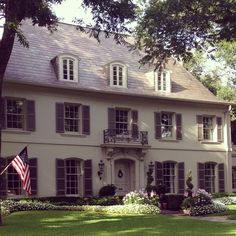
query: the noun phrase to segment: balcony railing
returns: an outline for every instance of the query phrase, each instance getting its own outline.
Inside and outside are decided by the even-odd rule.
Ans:
[[[148,132],[146,131],[142,131],[136,132],[138,131],[132,131],[126,130],[121,132],[117,130],[113,129],[108,129],[104,130],[104,143],[107,144],[117,143],[128,144],[135,144],[148,145]]]

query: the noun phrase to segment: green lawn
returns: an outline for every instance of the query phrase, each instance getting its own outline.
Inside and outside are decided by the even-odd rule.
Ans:
[[[33,211],[29,212],[20,212],[14,213],[4,219],[4,225],[0,229],[0,235],[3,236],[26,236],[30,235],[37,236],[50,236],[55,235],[59,236],[88,235],[100,235],[104,236],[111,235],[113,236],[118,235],[175,235],[197,235],[236,235],[236,224],[213,222],[189,219],[185,217],[169,216],[158,215],[156,216],[141,215],[131,216],[115,216],[93,213],[87,213],[76,211]]]
[[[230,209],[230,216],[229,214],[228,219],[235,220],[236,220],[236,205],[228,205],[230,206],[226,206]]]

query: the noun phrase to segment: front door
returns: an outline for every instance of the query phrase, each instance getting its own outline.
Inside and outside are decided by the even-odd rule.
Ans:
[[[115,162],[115,186],[117,187],[116,192],[117,195],[122,196],[131,191],[131,163],[129,160],[125,160],[121,159],[116,161]]]

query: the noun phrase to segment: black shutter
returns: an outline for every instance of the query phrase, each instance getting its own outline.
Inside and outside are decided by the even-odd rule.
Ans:
[[[1,175],[0,176],[0,197],[4,197],[3,198],[7,196],[7,179],[6,172],[5,172]],[[2,172],[2,170],[6,167],[7,163],[7,159],[3,158],[0,158],[0,172]]]
[[[139,137],[138,122],[138,111],[134,110],[131,111],[132,125],[132,136],[133,138],[137,138]]]
[[[161,139],[161,113],[155,112],[154,111],[154,115],[155,129],[155,138],[157,139]]]
[[[109,135],[113,136],[114,135],[116,134],[116,112],[114,108],[108,108],[108,123]]]
[[[176,139],[178,140],[182,140],[182,115],[180,114],[176,114]]]
[[[82,106],[82,133],[88,135],[90,134],[90,107],[88,106]]]
[[[5,98],[1,98],[1,102],[2,116],[0,118],[2,119],[0,120],[1,124],[0,125],[1,125],[3,130],[4,129],[6,128],[6,99]]]
[[[201,115],[197,115],[197,119],[198,131],[198,139],[199,141],[203,140],[203,117]]]
[[[92,180],[92,160],[85,160],[84,163],[84,196],[87,197],[91,197],[93,195]]]
[[[179,164],[178,162],[178,192],[181,194],[183,194],[185,190],[185,166],[184,162],[180,162]]]
[[[65,187],[66,189],[65,182],[65,161],[61,159],[56,159],[56,192],[57,196],[64,196],[65,194]]]
[[[37,186],[38,188],[37,179],[38,181],[37,175],[38,177],[37,172],[37,158],[30,158],[29,160],[30,170],[30,174],[31,188],[32,196],[36,196],[37,194]]]
[[[217,117],[216,119],[217,127],[217,140],[218,142],[222,142],[223,140],[223,135],[222,122],[222,118],[221,117]]]
[[[64,103],[56,103],[56,132],[60,133],[64,133]]]
[[[156,182],[156,186],[160,185],[158,184],[163,184],[163,164],[161,162],[157,162],[156,160],[155,165],[155,175],[156,179],[155,177]]]
[[[203,163],[198,163],[198,188],[203,189],[205,189],[205,164]]]
[[[31,131],[35,131],[35,102],[33,101],[27,100],[26,103],[26,130]]]
[[[222,163],[218,165],[218,174],[219,188],[219,192],[225,192],[225,174],[224,167],[224,163]]]

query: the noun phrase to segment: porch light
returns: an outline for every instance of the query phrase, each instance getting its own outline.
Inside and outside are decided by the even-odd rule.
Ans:
[[[149,167],[149,171],[153,172],[154,168],[154,165],[152,161],[151,161],[148,167]]]
[[[99,169],[97,173],[98,175],[100,180],[101,180],[104,172],[104,165],[105,165],[103,161],[101,159],[100,162],[98,164]]]

